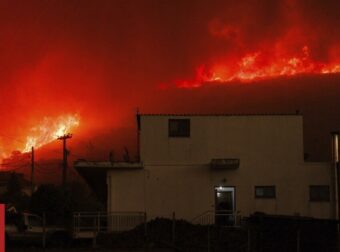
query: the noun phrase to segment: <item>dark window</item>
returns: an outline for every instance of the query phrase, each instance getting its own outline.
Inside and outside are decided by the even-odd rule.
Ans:
[[[169,137],[190,137],[190,119],[169,119]]]
[[[276,193],[275,186],[255,186],[255,198],[274,198],[276,197]]]
[[[327,185],[314,185],[309,187],[309,195],[310,201],[318,201],[316,202],[325,201],[330,201],[330,193],[329,186]]]
[[[42,221],[39,217],[35,216],[28,216],[28,221],[30,226],[35,227],[41,227],[42,225]]]

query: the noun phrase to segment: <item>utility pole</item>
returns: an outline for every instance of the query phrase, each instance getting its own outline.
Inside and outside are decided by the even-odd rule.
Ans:
[[[72,138],[72,134],[66,134],[57,138],[59,139],[57,140],[62,140],[63,142],[63,162],[62,179],[62,184],[65,188],[67,177],[67,165],[68,167],[67,160],[68,152],[66,148],[66,140],[70,138]]]
[[[35,167],[34,160],[34,148],[32,145],[31,152],[31,195],[33,195],[35,185],[34,180],[34,171]]]

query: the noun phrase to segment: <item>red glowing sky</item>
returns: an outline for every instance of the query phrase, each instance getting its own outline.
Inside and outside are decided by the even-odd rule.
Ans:
[[[318,76],[325,69],[332,69],[334,73],[340,71],[337,67],[340,63],[340,20],[338,16],[340,2],[336,0],[286,0],[280,1],[262,0],[234,1],[216,0],[212,1],[200,0],[189,1],[177,0],[113,1],[109,0],[93,1],[80,0],[56,1],[17,1],[1,0],[0,5],[0,113],[1,117],[0,132],[0,152],[9,153],[13,150],[22,148],[31,129],[47,118],[57,118],[61,115],[78,114],[81,123],[75,131],[74,142],[78,141],[78,146],[99,146],[98,151],[106,154],[112,149],[119,149],[134,142],[134,114],[137,107],[143,112],[173,112],[284,113],[300,109],[306,116],[308,138],[306,147],[310,153],[317,153],[316,145],[327,145],[329,129],[340,128],[338,116],[340,109],[336,94],[340,93],[340,74]],[[295,77],[277,74],[264,79],[273,69],[277,72],[288,65],[287,61],[298,66],[288,71],[303,74]],[[238,65],[249,55],[257,55],[256,62],[241,73]],[[239,78],[229,78],[233,76],[244,76],[250,72],[263,76],[245,83],[239,83]],[[80,150],[78,157],[87,155],[89,147],[84,151]],[[319,129],[321,133],[317,134],[311,129]],[[192,86],[200,86],[198,90],[192,90]],[[180,86],[191,89],[176,89]]]

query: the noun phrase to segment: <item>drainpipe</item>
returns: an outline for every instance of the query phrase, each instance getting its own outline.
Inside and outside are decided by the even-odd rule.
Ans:
[[[137,125],[137,162],[140,162],[140,135],[141,127],[140,114],[138,108],[137,111],[136,117]]]
[[[334,215],[336,216],[334,216],[336,220],[339,220],[339,132],[333,132],[331,133],[332,137],[332,164],[334,171]]]

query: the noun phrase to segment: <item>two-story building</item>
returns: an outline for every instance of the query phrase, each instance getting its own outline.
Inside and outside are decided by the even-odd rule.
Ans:
[[[172,212],[176,212],[176,217],[191,220],[205,212],[224,211],[236,212],[244,217],[256,212],[274,214],[307,216],[321,218],[335,218],[337,210],[335,206],[336,196],[334,192],[335,183],[334,168],[331,161],[326,163],[304,162],[303,137],[303,116],[298,114],[276,115],[169,115],[137,114],[139,155],[140,162],[132,163],[92,162],[82,161],[76,162],[75,167],[79,172],[90,179],[95,186],[106,193],[108,212],[142,211],[147,213],[148,219],[159,217],[170,217]],[[94,173],[106,178],[106,183],[95,179]]]

